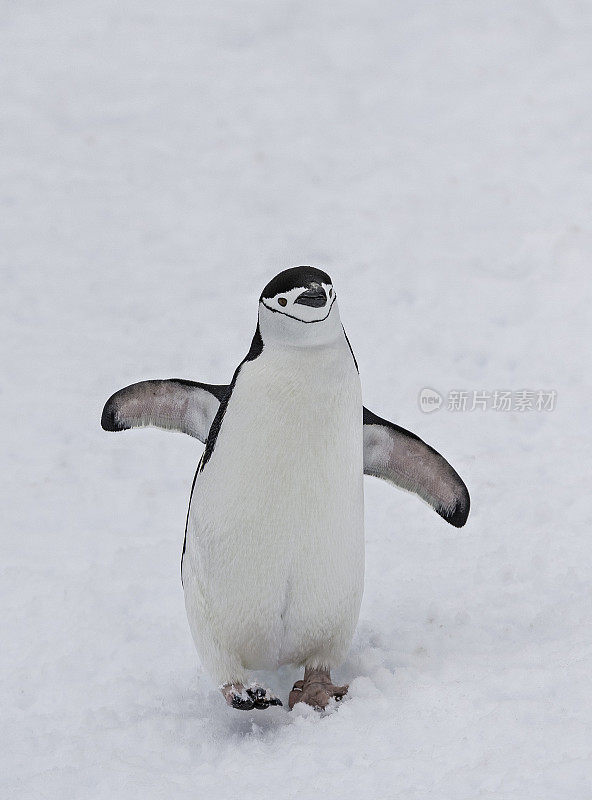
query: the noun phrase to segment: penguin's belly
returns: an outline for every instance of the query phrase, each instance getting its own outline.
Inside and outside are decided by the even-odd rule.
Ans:
[[[200,651],[199,640],[214,636],[222,648],[232,649],[246,668],[254,669],[313,660],[331,665],[344,657],[357,621],[362,592],[364,571],[362,409],[359,379],[349,352],[322,351],[311,358],[267,355],[242,365],[210,459],[196,481],[191,504],[183,569],[191,576],[186,589],[196,596],[187,601],[191,627]]]

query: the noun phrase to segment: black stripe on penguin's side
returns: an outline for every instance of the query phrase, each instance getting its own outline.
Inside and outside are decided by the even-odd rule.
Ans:
[[[196,481],[197,476],[201,468],[203,457],[203,453],[201,458],[196,471],[193,478],[190,494],[190,498],[186,518],[186,523],[184,533],[184,537],[182,550],[181,563],[180,565],[181,569],[181,581],[183,586],[183,576],[182,571],[183,565],[183,561],[186,550],[186,541],[188,524],[191,501]]]
[[[263,343],[258,324],[248,353],[236,369],[231,382],[221,400],[219,408],[210,428],[202,461],[200,471],[203,469],[211,457],[227,406],[238,376],[244,363],[256,359],[261,353],[263,349]]]
[[[359,369],[357,361],[350,342],[345,330],[345,329],[342,325],[343,332],[351,354],[353,359],[356,370],[359,375]],[[366,411],[366,409],[363,410]],[[367,412],[370,413],[372,412]]]
[[[245,362],[256,360],[263,350],[263,342],[258,324],[248,353],[236,369],[230,384],[218,387],[222,390],[219,397],[220,405],[211,426],[206,443],[205,449],[193,479],[190,495],[185,528],[181,562],[181,574],[182,572],[183,558],[186,551],[186,541],[190,507],[197,476],[204,468],[212,454],[232,392],[241,368]]]

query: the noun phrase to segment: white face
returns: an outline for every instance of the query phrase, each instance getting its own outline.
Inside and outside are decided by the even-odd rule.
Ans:
[[[270,298],[263,298],[261,302],[270,310],[300,321],[306,323],[317,323],[326,319],[329,315],[336,298],[334,290],[331,284],[323,283],[318,283],[311,286],[294,288],[276,295]],[[318,291],[318,301],[313,295]],[[325,298],[321,297],[324,291]],[[307,298],[309,294],[313,296]]]
[[[302,347],[329,344],[343,334],[336,299],[335,291],[331,283],[315,281],[283,291],[271,296],[261,298],[259,308],[259,324],[262,337],[265,345],[273,344]]]

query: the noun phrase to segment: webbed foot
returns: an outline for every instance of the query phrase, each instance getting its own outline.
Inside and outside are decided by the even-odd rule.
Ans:
[[[348,685],[337,686],[332,683],[329,670],[313,669],[306,667],[304,679],[295,682],[294,686],[289,696],[289,706],[291,710],[296,703],[303,702],[319,710],[323,710],[332,698],[339,702],[349,689]]]
[[[265,709],[271,706],[282,706],[282,701],[268,690],[253,683],[248,687],[240,684],[226,684],[221,687],[222,693],[228,705],[239,710]]]

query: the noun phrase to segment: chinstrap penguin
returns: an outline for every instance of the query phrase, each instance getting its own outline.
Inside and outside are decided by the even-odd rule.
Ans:
[[[249,350],[228,385],[214,385],[178,379],[143,381],[116,392],[106,403],[102,417],[103,429],[113,431],[149,426],[184,432],[206,444],[191,489],[181,566],[186,608],[191,632],[203,666],[219,686],[228,704],[239,709],[265,708],[282,703],[265,688],[249,682],[249,671],[292,664],[304,667],[304,678],[296,682],[289,696],[289,707],[300,701],[323,709],[331,698],[340,699],[349,687],[333,685],[329,672],[344,660],[358,620],[364,577],[363,474],[374,475],[420,496],[451,524],[460,528],[468,517],[470,502],[465,484],[446,460],[417,436],[363,408],[357,363],[341,322],[331,277],[313,267],[297,267],[280,272],[264,289],[259,300],[258,324]]]

